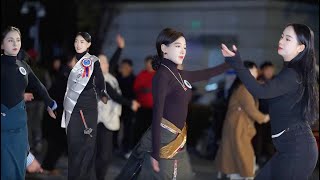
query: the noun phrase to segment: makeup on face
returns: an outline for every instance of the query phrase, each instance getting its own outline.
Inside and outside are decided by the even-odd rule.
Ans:
[[[167,54],[164,55],[164,57],[172,61],[177,65],[182,64],[186,54],[186,42],[184,37],[181,37],[179,38],[168,46],[167,46],[166,50]]]
[[[285,29],[283,32],[279,41],[278,48],[278,54],[282,56],[283,57],[285,61],[289,61],[293,59],[299,52],[297,51],[299,44],[295,33],[293,27],[289,26],[285,28]]]
[[[21,39],[20,34],[16,31],[11,31],[7,33],[7,34],[3,40],[2,45],[1,43],[1,47],[4,51],[4,54],[11,56],[15,56],[19,53],[21,46]]]
[[[89,44],[82,36],[78,35],[75,40],[74,45],[75,49],[77,53],[82,53],[86,51],[90,46],[90,42]]]

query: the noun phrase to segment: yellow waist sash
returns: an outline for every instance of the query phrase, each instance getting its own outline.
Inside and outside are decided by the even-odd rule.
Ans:
[[[181,130],[169,121],[163,118],[162,118],[160,126],[164,128],[175,134],[178,134],[177,137],[168,144],[164,146],[160,149],[160,158],[169,159],[173,157],[178,153],[179,149],[183,147],[184,146],[186,142],[187,132],[187,128],[186,123],[184,126],[182,130]]]

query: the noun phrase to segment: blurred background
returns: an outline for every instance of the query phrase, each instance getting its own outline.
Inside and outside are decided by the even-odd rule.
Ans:
[[[59,0],[49,1],[1,0],[2,11],[1,20],[1,27],[12,25],[17,26],[22,31],[23,39],[23,50],[34,49],[39,56],[39,61],[48,62],[51,57],[74,53],[73,43],[76,32],[81,31],[87,31],[93,36],[93,42],[89,52],[96,54],[102,52],[110,54],[115,50],[115,36],[119,33],[126,39],[126,47],[122,53],[122,57],[129,57],[135,61],[134,71],[138,72],[143,66],[143,60],[146,55],[156,53],[155,46],[155,40],[158,33],[165,27],[172,27],[185,33],[188,44],[188,52],[183,66],[188,69],[199,69],[204,67],[217,65],[223,61],[219,48],[221,43],[232,44],[238,44],[243,57],[254,60],[258,65],[267,60],[274,62],[278,70],[282,65],[281,57],[277,54],[278,41],[284,26],[291,22],[304,23],[313,29],[315,36],[316,57],[319,57],[319,0],[227,0],[173,1],[166,0],[158,1],[110,0],[106,1],[100,0],[91,0],[65,1]],[[217,76],[216,81],[222,78]]]
[[[20,28],[22,35],[22,49],[27,52],[30,63],[35,62],[35,67],[41,69],[38,75],[44,72],[50,72],[53,61],[58,58],[61,62],[61,67],[68,63],[75,53],[73,44],[76,33],[80,31],[86,31],[90,33],[93,39],[90,53],[96,55],[103,53],[111,57],[119,46],[116,40],[117,35],[121,35],[125,43],[118,61],[129,58],[132,62],[133,74],[137,74],[145,68],[144,60],[147,55],[156,55],[155,41],[158,34],[163,28],[170,27],[183,32],[187,41],[187,54],[182,67],[187,70],[196,70],[218,65],[224,61],[220,49],[220,44],[224,42],[228,45],[237,44],[243,58],[253,61],[259,66],[268,61],[274,65],[274,74],[276,75],[283,65],[282,58],[277,54],[278,42],[284,27],[289,23],[304,23],[314,30],[316,57],[319,65],[319,0],[183,0],[141,1],[126,0],[1,0],[1,28],[11,25]],[[193,85],[193,98],[189,108],[188,121],[189,125],[188,136],[188,147],[194,171],[200,179],[217,179],[217,173],[214,167],[214,160],[221,136],[221,131],[227,105],[227,92],[236,76],[231,70],[210,80],[197,83]],[[59,160],[55,168],[60,173],[34,174],[28,174],[26,179],[66,179],[67,169],[67,154],[65,153]],[[113,179],[119,172],[126,160],[119,143],[114,145],[115,155],[106,179]],[[41,125],[42,133],[31,147],[37,158],[41,162],[45,156],[47,144],[43,128],[44,116],[39,116],[40,118],[36,123]],[[49,90],[54,80],[48,76],[43,75],[42,81]],[[317,123],[313,128],[315,137],[319,138],[319,128]],[[116,140],[120,142],[123,137],[122,127]],[[319,179],[319,171],[317,166],[313,178]]]

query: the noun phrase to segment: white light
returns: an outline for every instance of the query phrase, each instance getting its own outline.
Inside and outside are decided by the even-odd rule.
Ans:
[[[41,2],[25,2],[22,6],[20,12],[22,14],[28,14],[30,10],[29,9],[30,7],[34,7],[36,11],[36,14],[38,18],[43,18],[46,14],[45,8],[39,3]]]
[[[21,8],[20,13],[23,14],[28,14],[29,13],[29,9],[27,4],[25,2]]]
[[[41,18],[45,16],[46,12],[44,8],[42,7],[38,10],[37,11],[37,17]]]
[[[218,84],[216,83],[212,83],[214,84],[209,84],[205,86],[205,90],[208,91],[213,91],[217,89],[218,88]]]

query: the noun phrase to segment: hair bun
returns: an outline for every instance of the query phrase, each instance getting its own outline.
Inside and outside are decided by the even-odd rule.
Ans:
[[[161,65],[162,58],[157,55],[153,56],[152,55],[152,60],[153,58],[152,63],[152,67],[155,71],[159,69]]]

